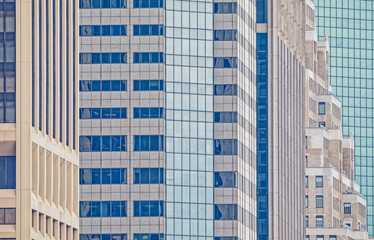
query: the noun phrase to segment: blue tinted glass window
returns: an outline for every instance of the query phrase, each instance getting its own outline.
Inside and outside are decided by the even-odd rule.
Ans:
[[[325,102],[319,102],[318,112],[320,115],[324,115],[326,112],[326,106]]]
[[[114,119],[127,118],[127,108],[80,108],[80,119],[101,119],[99,118],[106,119]]]
[[[163,240],[164,238],[164,234],[145,233],[141,234],[134,234],[133,236],[134,240]]]
[[[323,176],[316,176],[316,182],[315,183],[316,187],[321,188],[323,187]]]
[[[235,57],[218,57],[214,58],[214,68],[237,68],[237,58]]]
[[[228,14],[237,13],[237,4],[236,2],[234,3],[214,3],[214,13],[223,14]]]
[[[127,217],[127,202],[125,201],[102,201],[104,202],[96,201],[80,201],[80,217],[84,218],[87,217]]]
[[[134,53],[133,63],[163,63],[163,53],[157,52],[136,52],[138,53]]]
[[[163,35],[163,25],[134,25],[133,28],[134,32],[134,36],[146,36],[150,35],[154,36]]]
[[[236,186],[236,173],[234,172],[215,172],[215,187],[228,188],[235,188]]]
[[[90,152],[109,151],[127,151],[127,136],[80,136],[80,152]]]
[[[126,4],[127,0],[79,0],[79,7],[83,9],[98,8],[126,8]]]
[[[236,204],[216,204],[215,207],[215,211],[214,216],[215,214],[215,220],[238,220],[238,208]]]
[[[218,85],[214,85],[214,94],[217,95],[223,95],[236,96],[237,94],[237,85],[235,84],[220,84]]]
[[[316,208],[323,208],[323,195],[316,195]]]
[[[237,41],[237,30],[214,30],[214,40],[217,41]]]
[[[127,234],[80,234],[79,237],[80,240],[127,240]]]
[[[163,211],[164,205],[163,207],[164,203],[163,201],[134,201],[134,217],[155,217],[164,216],[164,209]]]
[[[134,168],[134,184],[160,184],[164,183],[163,177],[164,169],[162,168]]]
[[[0,156],[0,189],[15,189],[16,187],[16,157],[14,156]]]
[[[134,8],[162,8],[163,6],[163,0],[134,0],[133,5]]]
[[[214,115],[214,122],[217,123],[237,123],[237,112],[215,112]]]
[[[134,91],[156,91],[163,90],[163,86],[164,82],[163,80],[134,80],[133,85],[134,83]]]
[[[80,64],[102,64],[119,63],[123,64],[127,63],[127,53],[80,53]]]
[[[237,155],[238,151],[238,147],[237,140],[235,139],[216,139],[215,141],[214,139],[215,147],[215,155]]]
[[[134,151],[163,151],[163,135],[137,135],[135,136],[134,137]]]
[[[163,108],[134,108],[134,118],[163,118]]]
[[[82,92],[101,91],[127,91],[127,80],[101,80],[103,81],[97,80],[81,80],[80,83],[80,91]]]
[[[351,214],[351,203],[344,203],[344,214]]]

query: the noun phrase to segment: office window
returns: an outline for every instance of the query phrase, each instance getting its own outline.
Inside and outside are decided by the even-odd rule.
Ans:
[[[323,186],[323,176],[316,176],[316,183],[315,183],[317,188],[322,188]]]
[[[133,31],[134,36],[162,36],[164,33],[164,29],[163,25],[133,25]]]
[[[309,217],[310,216],[306,215],[306,227],[309,227]]]
[[[0,189],[15,189],[16,187],[16,157],[14,156],[0,156]]]
[[[125,201],[102,201],[104,202],[96,201],[81,201],[80,204],[80,217],[84,217],[82,218],[89,217],[127,217],[127,202]]]
[[[164,216],[164,202],[162,201],[134,201],[134,217],[155,217]]]
[[[319,122],[319,127],[322,128],[326,128],[326,122]]]
[[[337,236],[335,235],[330,235],[329,238],[329,240],[337,240]]]
[[[90,152],[111,151],[127,151],[127,136],[123,135],[121,136],[117,135],[119,136],[80,136],[79,145],[80,152]]]
[[[215,216],[214,219],[217,220],[238,220],[238,208],[237,204],[217,204],[215,205],[214,216]]]
[[[306,195],[306,208],[308,208],[308,195]]]
[[[127,117],[127,108],[80,108],[80,119],[126,119]]]
[[[325,106],[325,102],[319,102],[318,108],[318,112],[320,115],[324,115],[326,113],[325,110],[326,112]]]
[[[323,216],[319,215],[317,215],[316,218],[316,227],[323,227]]]
[[[127,234],[80,234],[79,239],[82,240],[127,240]]]
[[[238,151],[238,144],[236,139],[215,139],[214,142],[215,151],[215,155],[237,155]]]
[[[218,57],[214,58],[214,68],[237,68],[237,58],[235,57]]]
[[[351,203],[344,203],[344,214],[351,214]]]
[[[163,91],[164,89],[164,81],[162,80],[135,80],[133,81],[134,87],[134,91]]]
[[[163,151],[163,135],[135,135],[134,138],[134,151]]]
[[[237,3],[235,2],[231,3],[214,3],[214,13],[221,14],[228,14],[237,13]]]
[[[317,240],[324,240],[324,236],[322,235],[317,235]]]
[[[308,187],[308,176],[306,176],[305,179],[305,185],[307,189]]]
[[[127,63],[127,53],[80,53],[80,64],[122,64]]]
[[[125,168],[81,168],[80,171],[80,184],[127,184],[127,169]]]
[[[80,83],[80,90],[81,92],[85,92],[110,91],[127,91],[127,80],[81,80]]]
[[[163,53],[161,52],[135,52],[133,55],[133,63],[163,63]]]
[[[233,188],[237,187],[236,178],[236,172],[215,172],[214,175],[215,183],[215,187],[224,188]]]
[[[0,208],[0,225],[12,225],[16,224],[16,209],[14,208]]]
[[[163,118],[163,108],[134,108],[134,114],[133,118],[136,119],[140,118],[144,119],[151,118]]]
[[[133,237],[134,235],[133,239],[136,240],[164,240],[164,234],[160,233],[161,234],[156,233],[158,234],[152,233],[143,233],[141,234],[134,234]]]
[[[214,95],[224,95],[233,96],[237,96],[237,85],[235,84],[220,84],[218,85],[214,85]]]
[[[127,26],[125,25],[80,25],[80,29],[79,27],[81,37],[88,36],[127,36]]]
[[[316,195],[316,208],[323,208],[323,195]]]
[[[214,41],[237,41],[237,30],[214,30]]]
[[[134,168],[134,184],[163,184],[164,182],[164,169],[162,168]]]
[[[237,123],[237,112],[215,112],[214,115],[214,122],[217,123]]]
[[[79,3],[79,7],[83,9],[98,8],[126,8],[127,3],[126,5],[127,0],[80,0]]]
[[[162,8],[163,6],[163,0],[134,0],[133,8]]]

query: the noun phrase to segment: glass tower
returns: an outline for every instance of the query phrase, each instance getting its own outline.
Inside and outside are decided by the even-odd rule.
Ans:
[[[374,86],[373,83],[373,48],[374,44],[373,40],[374,26],[373,20],[374,16],[374,1],[324,0],[315,0],[316,10],[316,23],[318,30],[319,38],[323,38],[325,33],[329,38],[330,46],[330,77],[333,93],[342,101],[342,116],[343,136],[348,137],[350,132],[354,134],[355,150],[355,174],[357,183],[361,186],[361,193],[367,198],[367,212],[368,216],[367,221],[369,236],[374,237],[374,183],[373,172],[374,168],[373,153],[374,148],[373,141],[374,134],[373,115],[374,106],[373,101]]]

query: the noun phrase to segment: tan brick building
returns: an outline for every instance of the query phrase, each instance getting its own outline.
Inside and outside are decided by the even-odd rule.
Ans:
[[[352,134],[347,138],[342,137],[341,118],[341,103],[331,92],[331,87],[329,83],[329,44],[326,36],[323,41],[318,41],[314,21],[314,3],[309,0],[306,5],[306,30],[306,80],[306,127],[306,216],[306,239],[315,240],[361,240],[368,239],[368,234],[366,230],[366,200],[359,192],[359,186],[354,180],[354,143]]]

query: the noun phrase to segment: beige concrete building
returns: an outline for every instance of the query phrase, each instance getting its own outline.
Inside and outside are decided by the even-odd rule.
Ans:
[[[78,239],[79,188],[78,145],[78,66],[78,47],[77,43],[78,33],[78,0],[0,0],[0,167],[0,239],[34,240],[39,239]]]
[[[307,81],[306,90],[306,107],[307,111],[306,118],[307,127],[306,134],[306,239],[321,240],[325,239],[332,240],[361,240],[368,239],[368,234],[366,230],[366,200],[359,192],[359,186],[354,180],[354,143],[352,134],[347,138],[342,137],[341,120],[341,103],[331,92],[331,87],[329,83],[329,46],[327,37],[322,41],[317,40],[314,22],[314,5],[312,1],[308,0],[306,6],[306,77]]]

